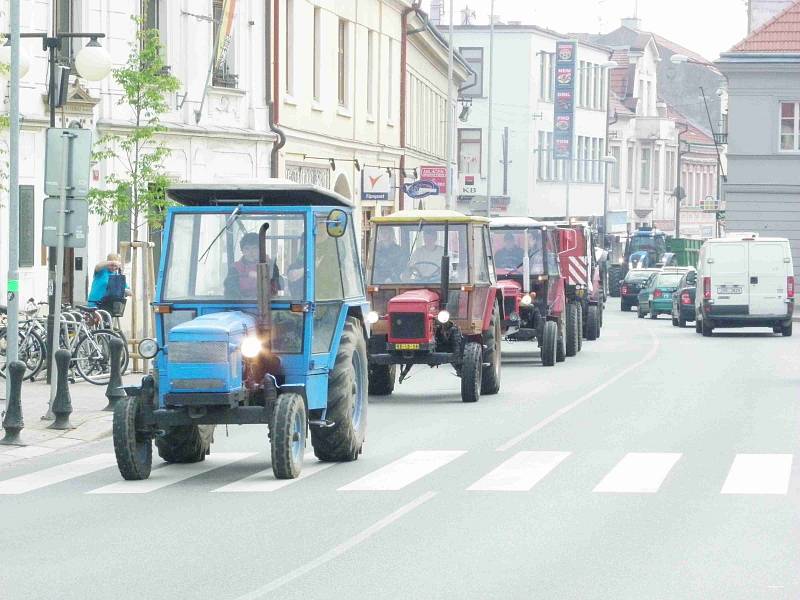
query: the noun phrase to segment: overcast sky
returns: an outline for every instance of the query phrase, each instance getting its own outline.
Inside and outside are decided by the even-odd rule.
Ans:
[[[746,0],[638,0],[638,10],[643,30],[654,32],[699,53],[712,61],[720,55],[746,36],[747,16]],[[608,32],[618,27],[622,18],[632,16],[637,0],[495,0],[495,12],[502,21],[519,21],[549,28],[561,33],[574,32]],[[461,12],[467,4],[476,14],[476,23],[489,23],[490,0],[453,0],[455,17],[454,23],[461,23]],[[429,9],[431,0],[423,0],[422,5],[425,10]],[[444,0],[445,11],[449,9],[450,0]],[[445,15],[445,23],[450,22]]]

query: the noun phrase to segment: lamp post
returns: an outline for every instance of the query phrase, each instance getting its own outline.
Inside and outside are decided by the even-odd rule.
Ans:
[[[608,166],[615,166],[617,162],[616,158],[612,155],[607,155],[601,159],[604,169],[604,187],[603,210],[603,248],[606,248],[608,229],[607,221],[608,205]]]

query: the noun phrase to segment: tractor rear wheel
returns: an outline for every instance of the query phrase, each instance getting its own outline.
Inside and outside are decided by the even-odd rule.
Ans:
[[[462,363],[460,372],[461,376],[461,393],[462,401],[466,403],[473,403],[479,400],[482,387],[482,375],[483,371],[482,360],[482,349],[481,344],[474,342],[467,342],[464,347]]]
[[[541,358],[543,366],[550,367],[556,365],[556,358],[558,339],[558,325],[553,321],[546,321],[544,326],[541,349]]]
[[[164,435],[155,437],[155,443],[159,456],[165,461],[171,463],[194,463],[203,461],[206,455],[210,453],[210,447],[213,441],[214,425],[183,425],[169,428]]]
[[[556,362],[566,362],[566,339],[567,333],[566,328],[565,315],[562,315],[557,324],[558,330],[556,352]]]
[[[271,456],[273,473],[277,479],[294,479],[298,477],[302,469],[305,449],[307,426],[305,404],[301,395],[294,393],[284,393],[279,396],[275,403],[270,427],[271,435]]]
[[[488,329],[484,335],[484,345],[486,348],[483,362],[490,364],[482,367],[481,386],[481,394],[490,395],[498,393],[500,389],[501,355],[501,345],[502,341],[501,322],[498,305],[495,303]]]
[[[117,463],[120,473],[125,480],[146,480],[150,475],[152,463],[152,441],[150,435],[141,431],[141,400],[139,396],[129,396],[118,401],[114,408],[112,432],[114,449]]]
[[[396,365],[373,365],[369,367],[368,378],[368,390],[370,395],[383,396],[391,395],[394,389],[396,378]]]
[[[595,305],[590,305],[587,312],[586,339],[590,341],[596,340],[598,338],[599,328],[599,324],[598,307]]]
[[[334,367],[329,376],[327,406],[327,417],[335,423],[330,427],[313,427],[310,433],[315,456],[322,461],[350,461],[358,459],[365,437],[367,417],[368,368],[366,346],[362,325],[356,318],[348,317],[341,337]]]
[[[573,303],[568,303],[566,309],[566,356],[571,357],[577,356],[578,348],[578,313],[576,305]]]

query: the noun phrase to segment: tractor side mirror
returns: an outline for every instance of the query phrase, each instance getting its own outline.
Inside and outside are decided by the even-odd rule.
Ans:
[[[328,235],[333,238],[339,238],[343,236],[347,230],[348,216],[346,212],[340,209],[332,209],[328,215],[326,221],[326,230]]]

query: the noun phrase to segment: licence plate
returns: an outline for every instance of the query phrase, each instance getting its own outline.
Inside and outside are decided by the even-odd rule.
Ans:
[[[742,294],[743,290],[742,286],[738,285],[722,285],[717,287],[717,292],[720,294]]]
[[[420,348],[420,344],[416,343],[414,344],[395,344],[395,349],[398,350],[419,350]]]

